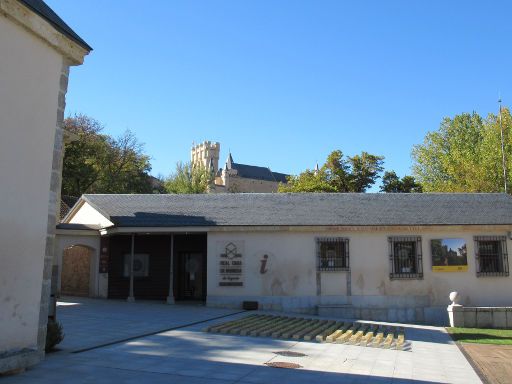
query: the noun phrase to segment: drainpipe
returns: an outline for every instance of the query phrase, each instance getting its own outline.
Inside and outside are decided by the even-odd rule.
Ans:
[[[175,304],[173,289],[173,269],[174,249],[174,234],[171,234],[170,249],[170,259],[169,290],[167,301],[166,299],[167,304]]]
[[[131,235],[131,244],[130,265],[130,276],[129,291],[129,295],[127,299],[128,302],[133,302],[135,301],[134,294],[134,278],[133,274],[134,274],[133,268],[134,260],[134,251],[135,235],[133,232]]]

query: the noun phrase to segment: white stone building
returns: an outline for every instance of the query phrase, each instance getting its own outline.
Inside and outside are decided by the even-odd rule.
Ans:
[[[244,301],[258,301],[260,308],[358,319],[447,324],[447,297],[452,290],[461,294],[461,304],[473,306],[512,306],[512,279],[509,275],[508,250],[511,246],[512,216],[512,197],[503,194],[269,194],[142,195],[83,195],[59,227],[55,264],[59,266],[73,262],[74,255],[68,252],[71,246],[82,246],[89,250],[90,269],[84,269],[83,281],[90,281],[90,295],[111,298],[159,299],[170,302],[196,300],[210,306],[241,308]]]
[[[63,140],[65,136],[62,127],[69,71],[70,66],[80,65],[91,48],[74,32],[42,0],[0,0],[0,181],[0,245],[0,373],[20,369],[38,362],[44,353],[51,281],[57,206],[60,195]]]

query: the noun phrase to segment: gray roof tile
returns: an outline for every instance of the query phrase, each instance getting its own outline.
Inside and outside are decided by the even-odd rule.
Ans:
[[[342,194],[313,193],[293,194],[265,194],[250,193],[244,194],[160,195],[84,195],[83,199],[88,202],[109,218],[117,226],[126,227],[137,226],[160,227],[189,226],[279,226],[283,225],[298,226],[329,226],[334,225],[353,226],[406,225],[493,225],[512,224],[512,197],[504,194],[440,194],[436,193],[414,194],[350,193]]]

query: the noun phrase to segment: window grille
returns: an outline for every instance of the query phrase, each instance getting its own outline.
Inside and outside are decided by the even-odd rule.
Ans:
[[[477,276],[509,276],[508,258],[506,242],[506,236],[474,236],[475,245],[476,271]]]
[[[350,271],[349,258],[349,239],[345,238],[316,238],[317,246],[317,271]]]
[[[390,269],[390,279],[423,279],[422,254],[422,248],[421,237],[411,236],[409,237],[404,236],[400,237],[388,237],[389,247]]]

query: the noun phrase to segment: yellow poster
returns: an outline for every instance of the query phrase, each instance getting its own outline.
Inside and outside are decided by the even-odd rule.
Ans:
[[[460,265],[448,266],[444,265],[442,266],[438,265],[440,266],[433,266],[432,269],[435,272],[464,272],[468,271],[468,266],[466,265]]]

